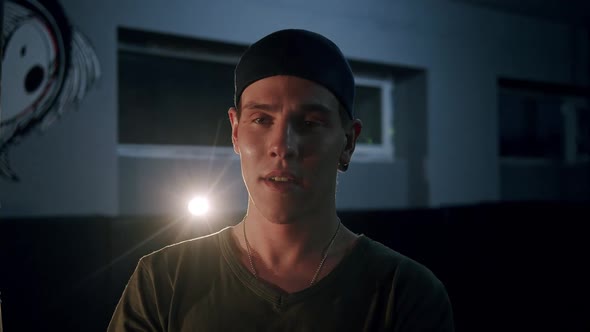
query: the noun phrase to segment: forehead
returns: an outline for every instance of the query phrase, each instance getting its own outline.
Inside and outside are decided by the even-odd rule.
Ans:
[[[257,81],[248,86],[243,92],[240,100],[242,107],[254,103],[261,103],[279,106],[295,105],[296,106],[303,105],[318,104],[337,113],[339,106],[339,102],[335,96],[326,88],[321,85],[309,80],[294,76],[280,75],[265,78]]]

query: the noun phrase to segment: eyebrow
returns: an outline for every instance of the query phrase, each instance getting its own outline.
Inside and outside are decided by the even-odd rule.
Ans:
[[[298,106],[298,109],[304,112],[312,112],[329,113],[335,111],[322,104],[318,103],[307,103]],[[255,102],[247,102],[241,109],[247,109],[267,111],[277,111],[277,106],[271,104],[267,104]]]
[[[304,104],[299,107],[302,111],[307,112],[318,112],[328,114],[335,111],[324,105],[319,103],[311,103],[307,104]]]
[[[265,104],[254,102],[249,102],[242,106],[242,109],[251,109],[256,110],[271,111],[276,110],[276,107],[270,104]]]

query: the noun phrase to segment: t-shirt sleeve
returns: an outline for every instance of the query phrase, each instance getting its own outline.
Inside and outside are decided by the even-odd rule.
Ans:
[[[427,331],[448,332],[454,331],[453,314],[451,304],[446,289],[440,280],[429,270],[425,267],[411,260],[405,260],[400,265],[395,277],[395,294],[394,307],[395,315],[394,332],[423,332]]]
[[[165,331],[165,324],[158,304],[156,291],[154,285],[153,277],[145,262],[145,258],[142,258],[139,262],[126,287],[116,307],[108,328],[107,332],[150,331]]]

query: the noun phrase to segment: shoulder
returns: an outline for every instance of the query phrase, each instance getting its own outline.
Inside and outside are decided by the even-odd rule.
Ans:
[[[220,253],[220,238],[228,231],[228,227],[220,231],[204,236],[180,242],[170,245],[164,247],[140,258],[139,263],[139,268],[150,271],[154,270],[163,271],[168,270],[177,272],[180,267],[188,262],[192,266],[198,266],[203,264],[207,264],[211,261],[219,257]]]
[[[378,271],[376,277],[380,285],[379,289],[388,300],[388,311],[393,312],[395,331],[420,331],[424,330],[453,331],[453,314],[451,304],[445,286],[431,270],[422,264],[378,242],[368,239],[367,253],[370,258],[371,269]]]
[[[216,233],[167,246],[142,257],[124,290],[109,326],[109,331],[138,330],[164,330],[168,325],[171,306],[176,296],[184,297],[188,296],[197,297],[207,293],[213,279],[217,277],[220,261],[220,243],[227,230],[227,228]]]
[[[407,256],[404,255],[380,243],[369,238],[366,238],[366,250],[365,254],[368,259],[368,263],[374,271],[378,271],[383,277],[387,276],[392,279],[391,281],[397,284],[400,283],[405,284],[410,283],[424,286],[428,285],[435,288],[440,287],[444,287],[441,282],[431,270],[424,265]]]

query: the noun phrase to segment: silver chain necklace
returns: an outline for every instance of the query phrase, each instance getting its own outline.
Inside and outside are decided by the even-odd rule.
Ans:
[[[323,257],[310,283],[310,286],[314,284],[321,270],[328,255],[330,249],[337,235],[340,228],[341,222],[340,218],[337,228],[330,241],[323,255]],[[246,223],[244,218],[243,223],[243,233],[250,265],[251,267],[252,273],[257,280],[258,278],[258,274],[253,262],[250,245],[247,238],[246,233],[245,225]]]

